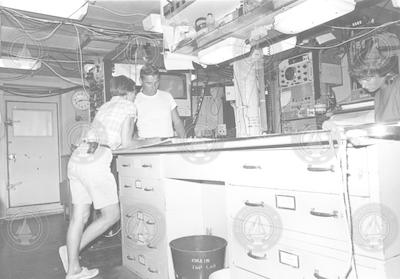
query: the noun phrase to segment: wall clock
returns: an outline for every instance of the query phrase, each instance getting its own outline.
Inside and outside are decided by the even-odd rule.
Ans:
[[[77,90],[72,96],[72,103],[74,107],[75,108],[79,110],[85,110],[89,109],[90,105],[90,98],[89,93],[83,90]]]

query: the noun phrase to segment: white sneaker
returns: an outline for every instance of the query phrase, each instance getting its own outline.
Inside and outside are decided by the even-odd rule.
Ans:
[[[91,269],[90,270],[85,267],[82,267],[82,269],[80,273],[75,274],[71,275],[67,275],[66,278],[67,279],[89,279],[95,277],[99,274],[99,270],[97,268]]]
[[[68,270],[68,257],[67,248],[64,244],[64,246],[59,247],[59,255],[65,271],[66,273]]]

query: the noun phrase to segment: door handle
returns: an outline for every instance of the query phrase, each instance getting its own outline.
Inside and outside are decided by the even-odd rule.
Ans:
[[[339,212],[335,210],[331,213],[321,212],[315,211],[314,207],[312,210],[311,208],[310,214],[314,216],[321,217],[330,217],[337,218]]]
[[[22,180],[21,182],[13,183],[14,184],[10,183],[9,183],[7,188],[9,189],[7,190],[15,190],[16,186],[23,184]]]
[[[264,260],[268,257],[267,256],[265,253],[263,256],[258,256],[253,254],[251,250],[247,253],[248,256],[256,260]]]
[[[14,153],[10,153],[8,156],[8,160],[11,161],[11,160],[14,161],[15,164],[16,160],[16,154]]]
[[[310,165],[308,165],[307,168],[308,171],[313,172],[326,172],[330,171],[331,172],[335,172],[335,168],[334,165],[330,165],[329,167],[317,167]]]
[[[325,277],[324,277],[318,274],[320,273],[317,271],[315,271],[313,275],[315,278],[320,279],[329,279]]]

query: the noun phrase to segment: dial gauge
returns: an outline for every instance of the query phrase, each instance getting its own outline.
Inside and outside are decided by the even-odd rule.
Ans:
[[[90,97],[88,93],[82,90],[78,90],[80,91],[76,91],[72,96],[72,103],[75,108],[79,110],[85,110],[89,109],[90,103]]]

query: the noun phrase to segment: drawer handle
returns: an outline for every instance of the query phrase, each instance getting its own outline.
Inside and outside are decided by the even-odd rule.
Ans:
[[[318,271],[315,271],[313,275],[315,278],[320,279],[328,279],[328,278],[321,276],[318,274]]]
[[[128,218],[134,217],[132,215],[128,213],[129,214],[124,215]]]
[[[148,267],[148,271],[152,273],[158,273],[160,272],[156,269],[154,269],[150,267]]]
[[[133,237],[131,235],[127,235],[127,238],[131,240],[133,240]]]
[[[124,185],[124,188],[132,188],[132,186],[130,185]]]
[[[311,165],[308,165],[307,170],[311,172],[325,172],[329,171],[333,172],[335,171],[334,166],[334,165],[329,166],[331,167],[315,167]]]
[[[151,192],[149,191],[154,191],[154,188],[144,188],[144,191]]]
[[[243,165],[243,167],[242,165],[243,169],[249,169],[247,170],[252,169],[262,169],[261,166],[253,165]]]
[[[157,246],[151,245],[152,244],[147,244],[147,248],[152,249],[157,249]]]
[[[264,202],[256,203],[254,203],[247,201],[245,203],[246,206],[255,207],[264,207]]]
[[[146,224],[151,225],[155,225],[155,222],[153,221],[148,220],[147,219]]]
[[[123,164],[120,166],[125,167],[130,167],[130,164]]]
[[[248,256],[254,259],[259,260],[266,260],[267,256],[265,253],[263,256],[258,256],[253,254],[251,250],[247,253]]]
[[[127,258],[128,260],[133,261],[134,261],[134,258],[128,255]]]
[[[152,168],[152,164],[143,164],[142,167],[145,168]]]
[[[328,213],[315,211],[314,207],[312,210],[311,208],[310,214],[318,217],[330,217],[337,218],[338,216],[338,211],[336,211],[336,210],[331,213]]]

